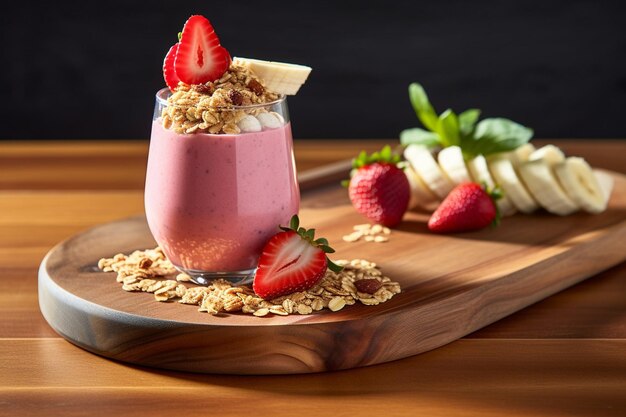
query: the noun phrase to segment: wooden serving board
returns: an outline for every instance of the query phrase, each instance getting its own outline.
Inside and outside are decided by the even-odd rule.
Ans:
[[[425,352],[453,341],[553,294],[626,259],[626,176],[611,173],[615,180],[615,186],[608,210],[600,215],[576,214],[563,218],[543,213],[505,218],[499,228],[464,234],[442,236],[430,234],[426,227],[428,213],[411,212],[386,243],[359,242],[346,244],[340,238],[352,231],[352,225],[365,222],[348,204],[345,191],[336,186],[317,187],[304,192],[301,223],[316,228],[320,236],[326,236],[337,251],[334,258],[364,258],[378,263],[387,275],[401,284],[403,292],[386,303],[376,306],[353,305],[334,313],[327,310],[306,316],[268,316],[260,318],[241,314],[208,315],[197,311],[197,306],[155,302],[152,294],[123,292],[115,279],[115,274],[98,272],[96,264],[101,257],[155,246],[143,216],[103,225],[80,234],[54,247],[42,262],[39,275],[39,296],[41,311],[52,327],[69,341],[94,353],[126,362],[162,368],[195,372],[245,374],[284,374],[328,371],[377,364]]]

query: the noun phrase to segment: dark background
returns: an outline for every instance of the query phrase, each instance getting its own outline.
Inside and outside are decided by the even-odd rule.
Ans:
[[[621,1],[320,1],[128,1],[93,1],[4,2],[3,6],[0,80],[4,87],[0,112],[0,139],[148,138],[154,101],[153,94],[164,85],[161,70],[163,57],[190,14],[203,14],[211,20],[223,44],[232,55],[305,64],[314,68],[308,82],[289,102],[295,138],[393,138],[401,129],[418,125],[405,92],[410,81],[421,81],[439,113],[449,106],[458,111],[471,107],[481,108],[484,115],[507,117],[534,128],[538,138],[625,137],[624,116],[626,109],[626,8]]]

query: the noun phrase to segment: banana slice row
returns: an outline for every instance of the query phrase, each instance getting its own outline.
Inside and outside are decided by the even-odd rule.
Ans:
[[[525,213],[531,213],[541,207],[552,213],[563,216],[582,210],[592,213],[599,213],[605,210],[613,187],[613,178],[600,172],[595,172],[583,158],[575,157],[566,157],[558,147],[550,144],[536,150],[532,144],[526,144],[511,152],[492,155],[486,158],[481,155],[465,162],[461,149],[455,146],[445,148],[435,157],[429,149],[421,145],[409,145],[403,153],[410,166],[405,171],[412,189],[411,208],[419,206],[430,210],[437,204],[458,184],[469,181],[484,183],[489,187],[497,185],[502,189],[504,196],[496,202],[502,215],[511,215],[518,211]]]

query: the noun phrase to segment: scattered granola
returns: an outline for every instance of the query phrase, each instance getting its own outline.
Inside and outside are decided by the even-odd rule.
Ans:
[[[247,67],[232,63],[224,75],[214,82],[190,86],[182,82],[178,84],[176,90],[168,99],[168,105],[162,109],[161,122],[166,129],[171,129],[180,134],[187,133],[236,134],[242,132],[237,124],[248,114],[256,115],[271,112],[271,106],[259,106],[248,110],[236,109],[235,106],[247,106],[275,102],[280,96],[265,88],[261,82]]]
[[[355,242],[362,239],[367,242],[383,243],[389,241],[389,235],[391,234],[391,230],[387,227],[379,224],[369,225],[371,224],[360,224],[353,227],[353,232],[347,235],[343,236],[343,240],[347,242]]]
[[[257,296],[251,288],[245,285],[235,286],[224,280],[219,279],[214,281],[207,287],[197,286],[188,287],[183,283],[191,280],[188,275],[177,271],[166,257],[161,249],[157,248],[143,251],[136,251],[129,255],[118,254],[111,258],[99,259],[98,268],[105,272],[117,272],[117,282],[122,283],[122,289],[126,291],[139,291],[153,293],[156,301],[166,301],[177,299],[179,303],[199,306],[199,311],[214,315],[222,313],[241,312],[261,317],[271,314],[278,315],[300,314],[304,315],[327,308],[333,311],[339,311],[347,305],[354,305],[357,301],[365,305],[377,305],[390,299],[401,291],[400,285],[384,275],[375,263],[360,259],[335,261],[338,265],[343,266],[343,270],[337,273],[329,270],[318,284],[306,291],[298,292],[267,301]]]

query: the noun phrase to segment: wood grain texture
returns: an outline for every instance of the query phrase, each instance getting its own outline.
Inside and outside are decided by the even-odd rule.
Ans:
[[[9,190],[0,194],[0,409],[0,416],[39,416],[43,414],[70,416],[97,415],[149,416],[160,415],[203,415],[214,413],[231,417],[253,412],[276,415],[302,415],[471,416],[623,416],[626,412],[626,390],[623,340],[626,336],[626,262],[432,352],[381,365],[323,374],[251,377],[202,375],[159,370],[122,364],[87,353],[58,337],[39,313],[36,282],[38,265],[50,246],[92,226],[142,212],[143,169],[132,170],[133,177],[124,178],[106,167],[112,162],[96,156],[78,172],[67,168],[78,161],[73,154],[102,143],[66,142],[0,142],[0,187]],[[626,141],[558,141],[569,153],[584,156],[595,166],[626,173]],[[352,156],[364,145],[359,141],[334,141],[319,145],[317,149],[299,148],[296,140],[297,157],[314,166]],[[128,153],[129,141],[108,142],[112,153]],[[21,163],[34,170],[29,181],[23,181]],[[136,156],[132,163],[145,164],[144,156]],[[7,154],[14,145],[20,148],[18,153]],[[110,195],[111,203],[99,195]],[[4,163],[11,159],[11,169]]]
[[[138,190],[144,188],[148,146],[148,141],[127,141],[123,142],[105,141],[87,141],[65,142],[47,141],[43,142],[0,142],[0,189],[30,189],[34,190],[53,189],[133,189]],[[364,149],[370,152],[380,149],[387,141],[369,140],[365,141],[343,142],[323,140],[315,140],[299,141],[295,140],[294,148],[299,173],[328,164],[352,158],[359,149]],[[327,151],[332,143],[332,152]]]
[[[148,141],[21,141],[17,142],[5,141],[0,143],[0,189],[63,190],[96,190],[100,189],[139,190],[144,188],[148,145]],[[397,139],[386,140],[294,140],[296,163],[300,173],[325,165],[353,158],[359,150],[364,149],[370,152],[378,150],[388,143],[397,143]],[[622,154],[624,147],[623,140],[594,140],[591,147],[591,141],[571,140],[545,140],[532,140],[538,146],[548,143],[557,143],[568,155],[584,155],[593,166],[600,167],[617,172],[626,173],[626,167]]]
[[[91,415],[166,416],[219,414],[226,417],[250,414],[281,416],[328,414],[342,416],[410,416],[421,415],[449,417],[458,416],[622,416],[626,405],[626,388],[623,377],[626,372],[625,340],[461,340],[437,350],[391,363],[347,371],[291,376],[256,377],[203,375],[156,370],[124,365],[92,355],[61,340],[16,340],[0,340],[0,369],[6,377],[0,380],[0,416],[41,416],[43,411],[50,415],[77,416]]]
[[[602,215],[593,216],[582,213],[561,218],[551,215],[515,216],[507,220],[506,227],[453,236],[440,236],[426,233],[426,214],[410,213],[386,244],[341,242],[341,236],[360,220],[349,204],[302,209],[303,224],[314,224],[321,234],[327,236],[341,258],[363,258],[378,262],[387,274],[402,285],[404,292],[387,303],[375,307],[353,306],[334,314],[320,313],[307,316],[270,317],[262,319],[240,314],[213,316],[197,313],[196,308],[175,303],[154,303],[152,295],[121,293],[116,283],[93,270],[98,259],[155,245],[143,217],[115,222],[78,235],[54,249],[42,263],[39,279],[39,299],[42,312],[54,329],[73,343],[99,354],[128,362],[169,369],[199,372],[246,374],[306,373],[342,369],[387,362],[423,352],[451,342],[620,262],[626,258],[626,177],[615,173],[615,187],[609,207]]]

